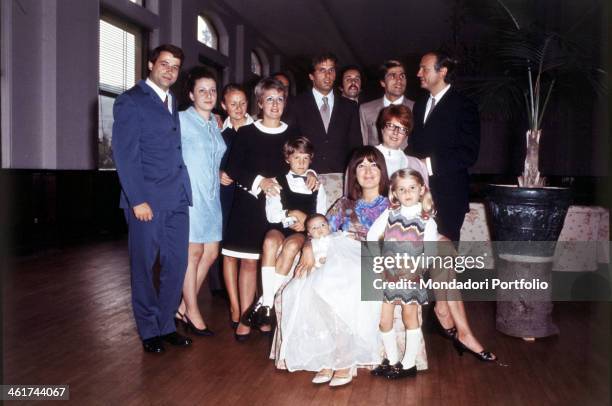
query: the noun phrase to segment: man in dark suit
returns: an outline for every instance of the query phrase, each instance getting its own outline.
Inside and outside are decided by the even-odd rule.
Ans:
[[[418,101],[414,106],[414,127],[409,144],[410,153],[422,159],[429,158],[430,174],[429,181],[437,213],[436,219],[439,232],[453,241],[459,241],[461,228],[465,214],[469,209],[469,179],[468,168],[474,165],[478,157],[480,138],[480,121],[477,105],[455,90],[451,85],[456,61],[441,53],[431,52],[422,57],[417,75],[420,80],[421,87],[429,92],[429,96]]]
[[[407,85],[405,69],[402,63],[396,60],[386,60],[379,69],[380,85],[384,90],[384,94],[381,98],[365,103],[360,106],[360,122],[364,145],[370,145],[375,146],[381,143],[379,137],[377,126],[378,115],[382,109],[392,104],[397,105],[404,105],[412,110],[414,102],[403,95]],[[400,148],[406,148],[407,144],[406,139]]]
[[[176,99],[168,90],[177,79],[184,56],[181,49],[172,45],[163,45],[153,50],[149,58],[149,77],[128,90],[118,97],[114,105],[114,120],[112,138],[113,155],[122,188],[120,207],[124,209],[129,231],[129,245],[133,310],[138,330],[146,352],[160,353],[164,351],[163,341],[178,346],[187,346],[191,344],[191,340],[176,333],[174,318],[180,299],[181,290],[187,265],[188,239],[188,207],[191,203],[191,191],[189,177],[182,158],[180,128]],[[159,293],[155,289],[153,281],[153,268],[158,255],[161,267]]]
[[[333,204],[342,194],[342,177],[351,151],[362,144],[357,105],[333,92],[336,75],[337,58],[332,54],[324,54],[313,58],[309,77],[312,82],[312,89],[294,98],[291,107],[291,113],[287,120],[289,125],[297,127],[299,135],[307,137],[314,144],[315,154],[312,167],[318,173],[328,195],[328,203]]]

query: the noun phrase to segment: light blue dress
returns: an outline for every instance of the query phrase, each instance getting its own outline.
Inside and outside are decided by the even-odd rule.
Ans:
[[[203,243],[220,241],[222,237],[222,216],[220,200],[220,190],[219,171],[221,160],[224,154],[226,147],[214,116],[207,121],[197,113],[193,106],[179,113],[181,129],[182,155],[190,177],[193,196],[193,206],[189,208],[189,241],[193,243]]]

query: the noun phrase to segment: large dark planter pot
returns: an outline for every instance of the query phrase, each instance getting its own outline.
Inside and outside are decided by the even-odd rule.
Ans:
[[[556,242],[560,234],[571,199],[570,189],[560,188],[523,188],[501,185],[489,185],[486,198],[492,234],[497,256],[496,261],[497,276],[501,281],[510,282],[523,279],[528,280],[538,280],[550,284],[552,279],[552,259]],[[496,328],[507,335],[526,338],[544,337],[556,334],[560,331],[552,320],[551,289],[540,291],[512,291],[499,289],[497,295]]]
[[[486,199],[492,227],[492,241],[504,242],[497,247],[512,254],[541,257],[551,257],[554,252],[554,246],[560,234],[571,199],[571,190],[566,188],[524,188],[507,185],[488,185]],[[510,242],[525,242],[528,241],[538,241],[551,243],[527,244],[514,244]]]

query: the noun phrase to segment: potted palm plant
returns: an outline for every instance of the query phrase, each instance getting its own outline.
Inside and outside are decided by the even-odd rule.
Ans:
[[[493,80],[484,80],[470,89],[485,110],[492,107],[499,111],[512,113],[524,112],[527,119],[525,160],[522,173],[518,178],[518,185],[489,185],[485,199],[491,220],[493,240],[497,242],[497,252],[502,260],[497,263],[498,277],[504,279],[537,278],[550,282],[552,257],[570,202],[571,194],[569,188],[546,187],[546,180],[539,171],[540,140],[543,135],[542,122],[554,94],[560,83],[565,84],[574,78],[577,71],[591,84],[590,88],[597,91],[604,90],[605,71],[593,66],[584,49],[561,33],[542,29],[535,25],[523,25],[503,0],[496,0],[494,12],[487,20],[495,22],[495,43],[490,45],[498,69]],[[543,337],[558,333],[558,329],[551,321],[552,304],[549,291],[540,295],[510,296],[498,291],[497,329],[507,334],[524,338]]]
[[[564,33],[543,29],[535,24],[522,24],[503,0],[497,0],[487,20],[494,22],[495,39],[490,48],[498,69],[491,79],[485,79],[470,88],[471,94],[480,100],[481,108],[488,110],[502,111],[514,116],[524,112],[527,119],[527,127],[525,136],[526,150],[523,170],[518,179],[518,186],[490,185],[487,198],[493,225],[493,234],[496,241],[556,241],[561,230],[570,202],[570,191],[565,188],[546,187],[546,178],[539,171],[540,140],[543,135],[542,123],[553,94],[560,84],[567,85],[577,77],[577,72],[597,94],[605,91],[604,81],[606,73],[591,62],[589,53],[566,34],[574,32],[576,27],[571,27]],[[541,256],[548,256],[551,252],[533,252]],[[578,18],[577,24],[584,23],[588,19]],[[542,245],[531,246],[541,251]]]

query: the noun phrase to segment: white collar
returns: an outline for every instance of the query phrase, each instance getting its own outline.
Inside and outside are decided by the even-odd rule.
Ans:
[[[422,212],[422,205],[420,202],[412,206],[408,207],[402,205],[401,208],[401,214],[406,217],[414,217],[421,214]]]
[[[291,170],[290,169],[287,175],[289,177],[291,175],[299,176],[302,177],[306,177],[308,172],[306,172],[302,175],[299,175],[294,172]],[[291,176],[292,178],[294,177],[292,176]]]
[[[393,104],[394,105],[399,105],[403,104],[404,98],[404,96],[403,95],[399,97],[399,98],[392,102],[384,94],[383,99],[383,106],[386,107]]]
[[[438,104],[443,96],[447,93],[451,86],[450,84],[446,84],[448,85],[444,88],[437,94],[435,96],[430,93],[430,97],[436,100],[436,104]]]
[[[232,124],[231,123],[229,115],[225,120],[223,124],[221,132],[228,128],[233,128]],[[246,122],[242,126],[252,124],[254,121],[252,117],[249,114],[245,113]]]
[[[262,124],[262,120],[260,119],[256,121],[255,120],[254,124],[257,129],[265,133],[270,134],[278,134],[282,133],[286,130],[288,126],[284,122],[280,122],[281,125],[279,127],[273,128],[266,127]]]
[[[327,97],[328,103],[330,105],[332,105],[334,100],[334,94],[333,90],[331,91],[326,95],[324,95],[317,90],[313,87],[312,90],[315,100],[318,106],[322,105],[323,103],[323,97]]]
[[[147,78],[145,82],[149,87],[151,87],[160,98],[163,102],[167,95],[170,102],[172,95],[169,91],[165,91],[158,86],[149,78]]]
[[[387,147],[382,144],[380,144],[375,147],[384,155],[388,155],[389,156],[396,155],[400,156],[398,155],[405,156],[404,152],[400,149],[391,149]]]

